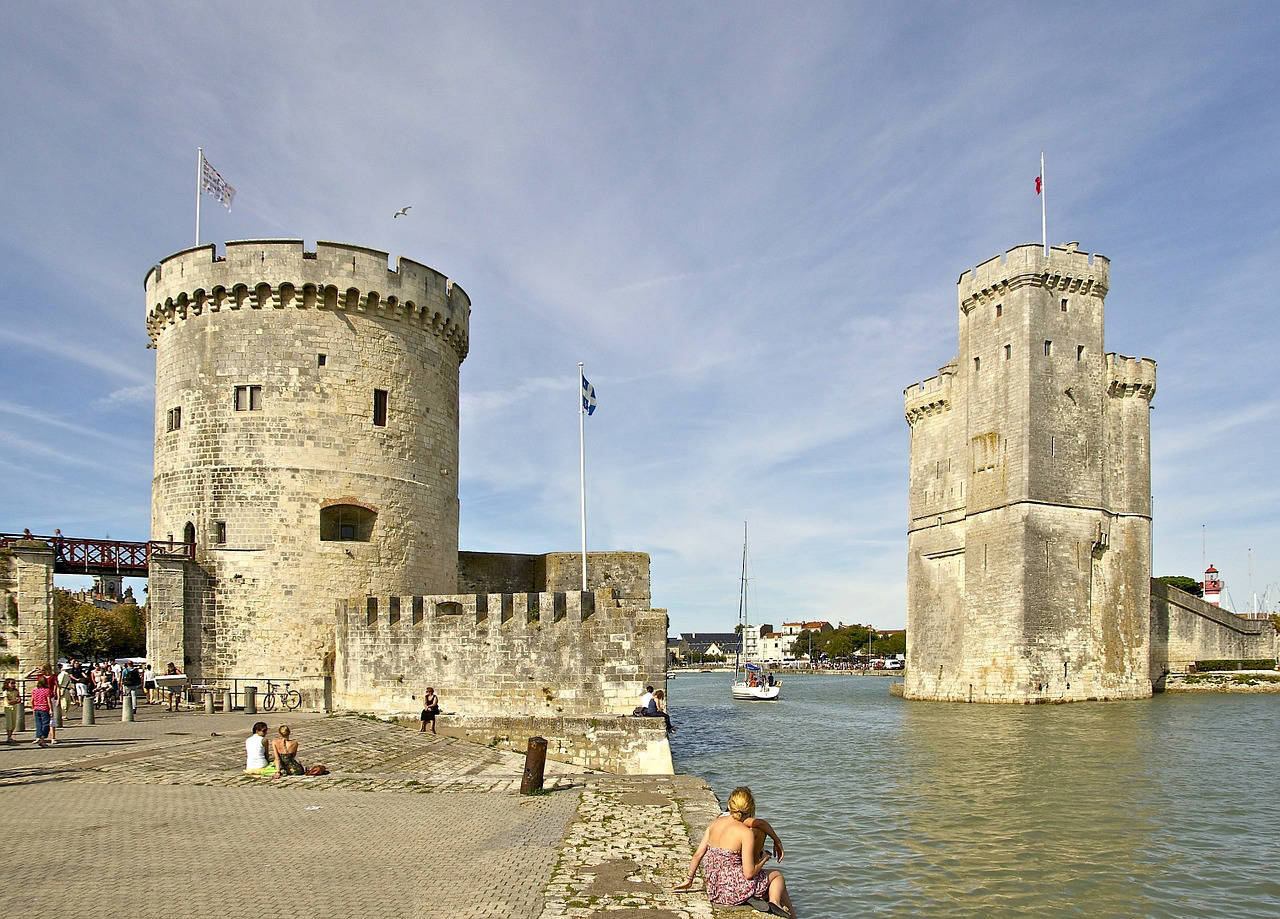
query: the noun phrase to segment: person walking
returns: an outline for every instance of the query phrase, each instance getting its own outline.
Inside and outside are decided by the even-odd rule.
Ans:
[[[123,693],[131,699],[133,709],[136,713],[138,705],[138,693],[143,683],[143,678],[134,664],[130,662],[125,665],[121,675]]]
[[[176,711],[180,697],[181,688],[177,681],[168,685],[169,704],[168,709],[171,712]],[[166,676],[176,676],[180,675],[175,663],[169,662],[166,667]],[[265,723],[264,725],[264,737],[265,735]]]
[[[147,661],[143,676],[144,682],[143,683],[147,704],[155,704],[158,700],[157,685],[155,679],[155,672],[151,663]]]
[[[6,733],[6,745],[15,743],[13,736],[16,731],[20,712],[23,704],[22,695],[17,687],[16,680],[11,677],[4,680],[2,693],[3,697]]]
[[[52,720],[52,706],[58,704],[55,695],[55,689],[50,688],[51,677],[45,673],[38,678],[36,687],[32,692],[31,702],[33,712],[36,722],[36,737],[34,744],[41,747],[46,747],[53,743],[57,743],[56,739],[50,739]]]

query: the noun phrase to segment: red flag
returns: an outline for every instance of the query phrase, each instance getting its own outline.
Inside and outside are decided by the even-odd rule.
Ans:
[[[1037,195],[1040,195],[1042,192],[1042,177],[1037,176],[1035,180],[1035,187]]]

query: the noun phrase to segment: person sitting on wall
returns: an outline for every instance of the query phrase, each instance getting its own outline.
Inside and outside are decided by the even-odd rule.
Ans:
[[[727,803],[728,813],[720,815],[710,823],[692,860],[685,880],[673,888],[678,891],[689,889],[703,860],[707,896],[710,903],[721,905],[738,905],[749,904],[758,909],[795,918],[796,914],[780,871],[765,871],[764,864],[770,856],[762,851],[763,842],[757,852],[756,830],[746,822],[754,819],[755,803],[749,787],[740,786],[731,793]],[[776,834],[771,834],[775,840],[775,853],[780,860],[782,852]]]
[[[266,734],[268,726],[265,722],[260,721],[253,723],[251,735],[245,740],[246,759],[245,774],[254,775],[267,775],[276,773],[275,766],[268,766],[266,751]]]
[[[663,718],[665,722],[667,733],[670,734],[677,732],[673,726],[666,707],[665,694],[665,690],[657,690],[654,694],[655,710],[651,716],[659,716]]]
[[[306,771],[304,767],[295,760],[299,747],[298,742],[290,737],[290,728],[286,725],[281,725],[278,729],[279,737],[272,742],[272,749],[277,778],[283,775],[303,775]]]
[[[429,722],[433,734],[437,733],[436,728],[436,719],[440,712],[439,699],[433,687],[429,686],[425,690],[423,706],[420,716],[420,732],[425,732]]]
[[[657,708],[654,695],[654,686],[648,685],[645,690],[640,699],[640,705],[633,710],[633,716],[648,716],[656,714]]]

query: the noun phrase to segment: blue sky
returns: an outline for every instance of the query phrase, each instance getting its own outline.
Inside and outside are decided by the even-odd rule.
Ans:
[[[576,361],[584,360],[601,402],[588,427],[590,546],[650,552],[655,604],[669,608],[672,631],[728,629],[735,620],[742,519],[751,521],[753,605],[765,621],[818,618],[899,627],[905,619],[907,445],[901,390],[955,356],[955,282],[962,270],[1041,234],[1033,180],[1046,150],[1050,242],[1074,241],[1113,260],[1106,347],[1160,362],[1152,432],[1156,573],[1198,574],[1203,536],[1238,608],[1246,605],[1250,546],[1257,591],[1280,582],[1280,489],[1272,473],[1280,414],[1273,273],[1279,256],[1280,14],[1275,4],[771,4],[765,3],[171,4],[30,3],[8,11],[1,69],[0,196],[0,529],[146,539],[149,527],[154,353],[146,349],[142,279],[151,264],[193,242],[195,147],[239,190],[231,213],[204,198],[203,241],[274,237],[351,241],[422,261],[453,277],[472,297],[471,353],[462,368],[462,548],[527,552],[574,549],[578,543]]]

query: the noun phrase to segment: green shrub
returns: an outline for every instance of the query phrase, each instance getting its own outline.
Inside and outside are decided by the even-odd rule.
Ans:
[[[1276,659],[1246,659],[1236,660],[1224,659],[1222,660],[1204,660],[1195,662],[1195,668],[1196,672],[1243,670],[1255,670],[1276,669]]]

